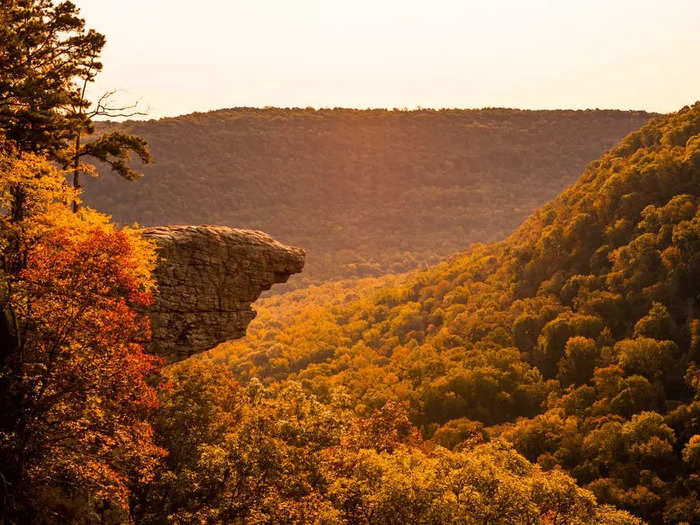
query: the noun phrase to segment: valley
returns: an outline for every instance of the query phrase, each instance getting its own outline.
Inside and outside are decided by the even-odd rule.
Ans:
[[[119,223],[152,226],[171,224],[212,224],[264,231],[285,244],[302,247],[308,255],[304,272],[273,292],[331,280],[399,273],[435,263],[478,242],[502,240],[534,210],[572,183],[587,164],[654,115],[642,112],[600,111],[526,111],[502,109],[389,111],[385,110],[240,108],[145,122],[129,122],[107,129],[135,134],[149,141],[154,163],[139,168],[145,176],[128,184],[103,170],[103,176],[85,180],[85,203],[109,214]]]

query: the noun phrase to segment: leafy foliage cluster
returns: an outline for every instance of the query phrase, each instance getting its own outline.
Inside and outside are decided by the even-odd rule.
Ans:
[[[327,403],[338,386],[345,387],[357,414],[366,415],[390,402],[403,401],[424,437],[451,448],[477,435],[506,440],[545,470],[562,467],[600,500],[631,511],[654,523],[700,522],[698,457],[700,442],[700,317],[700,102],[675,114],[656,118],[589,166],[576,184],[534,214],[504,242],[477,246],[435,267],[377,289],[371,286],[327,285],[310,294],[266,299],[260,318],[247,339],[222,345],[203,359],[226,364],[242,383],[257,378],[272,386],[292,379]],[[342,289],[346,302],[316,306],[314,293],[328,304],[324,294],[336,295]],[[292,307],[287,316],[276,312]]]
[[[151,303],[153,249],[135,230],[116,228],[107,217],[80,205],[79,174],[94,170],[81,159],[88,155],[103,161],[127,180],[138,176],[127,163],[129,151],[146,161],[150,158],[143,139],[117,131],[84,141],[95,130],[91,118],[112,111],[105,96],[92,105],[85,98],[85,87],[102,67],[98,59],[105,37],[87,29],[71,1],[13,0],[0,4],[0,429],[0,523],[397,523],[479,523],[497,520],[504,523],[639,523],[628,514],[600,505],[563,472],[546,475],[505,444],[481,445],[466,453],[424,447],[402,406],[390,402],[369,417],[357,418],[340,392],[325,406],[294,383],[273,391],[254,381],[241,390],[228,371],[188,365],[160,380],[158,360],[142,351],[150,333],[144,310]]]
[[[158,442],[170,452],[151,483],[141,487],[133,512],[137,523],[190,523],[405,524],[566,524],[641,525],[641,521],[624,512],[597,504],[592,493],[577,486],[571,477],[559,469],[546,472],[526,460],[504,441],[485,443],[475,439],[462,449],[454,451],[422,442],[401,404],[391,402],[361,418],[356,416],[349,402],[351,398],[342,388],[334,390],[328,403],[321,403],[295,382],[268,389],[255,379],[242,388],[226,368],[192,360],[172,367],[166,373],[170,386],[154,424]]]
[[[0,523],[55,523],[582,524],[637,525],[640,519],[599,501],[621,506],[655,522],[697,522],[700,453],[698,276],[700,272],[700,104],[648,125],[590,167],[578,184],[536,214],[506,242],[480,247],[420,274],[323,285],[311,292],[319,302],[310,305],[302,292],[272,299],[250,341],[213,352],[209,362],[190,360],[159,374],[159,361],[142,350],[150,332],[143,311],[151,303],[153,248],[131,229],[114,227],[106,216],[79,206],[79,173],[93,171],[82,157],[95,157],[129,180],[138,177],[128,162],[129,151],[148,161],[145,140],[116,129],[85,142],[95,129],[91,118],[111,111],[105,96],[91,107],[83,90],[101,68],[102,35],[87,29],[70,1],[12,0],[0,4],[0,366]],[[518,194],[519,213],[560,185],[559,168],[647,114],[607,112],[532,112],[238,110],[211,114],[224,120],[216,126],[253,153],[247,157],[208,140],[197,144],[195,159],[205,159],[203,145],[245,173],[235,203],[274,191],[300,200],[266,200],[276,210],[271,224],[301,237],[325,225],[329,237],[314,247],[323,262],[343,260],[341,238],[350,239],[379,268],[412,253],[420,263],[426,253],[402,245],[417,230],[421,239],[451,225],[460,233],[451,242],[470,242],[481,225],[467,220],[475,211],[493,209],[491,236],[505,230],[514,200],[495,201],[484,179]],[[246,167],[259,165],[261,156],[272,159],[272,179]],[[291,170],[304,174],[305,185],[276,177]],[[331,219],[348,199],[359,204],[339,220]],[[221,195],[219,179],[203,171],[213,195]],[[385,218],[387,229],[355,234]],[[237,206],[252,220],[263,208]],[[172,123],[198,128],[198,116]],[[302,219],[316,221],[313,229],[293,228]],[[386,259],[376,256],[378,246],[389,250]],[[334,153],[317,160],[325,144]],[[478,186],[488,200],[469,195]],[[431,210],[415,205],[433,199]],[[399,244],[387,246],[390,231]],[[288,312],[275,319],[276,307]]]
[[[137,312],[149,304],[154,250],[134,230],[117,230],[104,216],[86,208],[74,214],[69,207],[79,195],[66,185],[65,174],[40,157],[11,150],[0,153],[0,521],[7,523],[64,523],[78,518],[86,523],[96,522],[105,510],[123,518],[128,515],[129,499],[133,486],[148,479],[165,451],[153,444],[149,415],[158,405],[157,392],[150,380],[160,364],[156,358],[144,353],[142,346],[148,336],[148,320]]]
[[[159,366],[158,360],[142,351],[149,334],[148,321],[140,311],[149,304],[154,251],[134,230],[116,228],[107,217],[88,209],[79,211],[81,173],[94,173],[94,167],[84,161],[85,156],[98,159],[128,180],[139,176],[128,163],[131,152],[145,162],[151,159],[144,139],[117,132],[83,140],[94,133],[93,117],[120,111],[109,104],[109,92],[93,104],[85,97],[86,88],[103,66],[98,57],[105,43],[104,36],[88,28],[71,1],[33,0],[11,0],[0,2],[0,523],[52,523],[104,521],[108,513],[126,521],[133,486],[148,479],[164,451],[153,444],[149,415],[159,403],[152,379]],[[72,189],[65,180],[72,175]]]
[[[305,273],[292,279],[288,288],[327,280],[400,273],[437,262],[475,242],[498,241],[512,232],[530,213],[574,181],[584,166],[652,116],[647,113],[611,111],[430,110],[405,111],[389,110],[237,108],[146,122],[130,122],[102,129],[136,134],[147,138],[156,162],[144,168],[145,177],[128,186],[108,177],[87,181],[86,202],[125,224],[221,224],[265,231],[284,243],[302,247],[308,252]]]
[[[474,426],[454,450],[423,441],[402,404],[390,401],[358,416],[353,396],[340,387],[330,391],[325,404],[294,382],[267,388],[254,379],[241,388],[229,369],[191,361],[174,367],[159,379],[157,360],[141,351],[148,334],[147,321],[138,311],[149,304],[154,251],[134,230],[117,230],[104,216],[85,207],[74,213],[70,206],[80,193],[67,185],[63,173],[38,156],[7,151],[0,158],[0,229],[2,305],[0,368],[0,478],[3,521],[10,523],[312,523],[337,524],[550,523],[636,525],[642,522],[628,514],[597,502],[592,492],[582,489],[563,470],[542,471],[504,441],[483,442],[486,435]],[[357,291],[337,294],[344,284],[326,285],[328,306],[360,297]],[[373,293],[391,279],[365,279],[359,294]]]

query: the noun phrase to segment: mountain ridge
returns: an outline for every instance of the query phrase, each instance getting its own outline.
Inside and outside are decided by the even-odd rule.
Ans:
[[[653,115],[640,112],[596,111],[445,110],[432,111],[265,109],[248,108],[210,112],[148,122],[131,122],[115,125],[122,130],[148,138],[155,158],[153,166],[144,166],[145,177],[128,185],[107,174],[85,183],[85,203],[108,213],[121,223],[138,222],[145,226],[161,224],[218,224],[265,231],[286,244],[303,247],[308,255],[305,273],[290,280],[291,288],[338,278],[374,276],[411,270],[437,261],[474,243],[503,239],[528,213],[570,184],[585,165]]]

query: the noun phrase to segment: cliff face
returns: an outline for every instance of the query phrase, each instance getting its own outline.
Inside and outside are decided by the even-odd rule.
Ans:
[[[209,349],[224,341],[242,337],[249,323],[256,315],[250,304],[274,284],[286,282],[289,276],[302,270],[304,263],[304,253],[301,249],[285,246],[260,231],[239,230],[218,226],[167,226],[144,229],[144,236],[155,241],[158,248],[159,259],[154,275],[158,285],[155,304],[149,309],[152,333],[150,350],[172,362]]]

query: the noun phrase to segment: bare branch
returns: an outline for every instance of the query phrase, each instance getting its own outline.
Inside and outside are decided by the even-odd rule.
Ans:
[[[143,110],[138,109],[141,102],[141,98],[132,104],[118,106],[109,104],[109,100],[118,93],[118,90],[113,89],[104,93],[97,101],[93,110],[86,115],[90,118],[98,116],[112,118],[127,118],[137,116],[147,116],[149,108]]]

